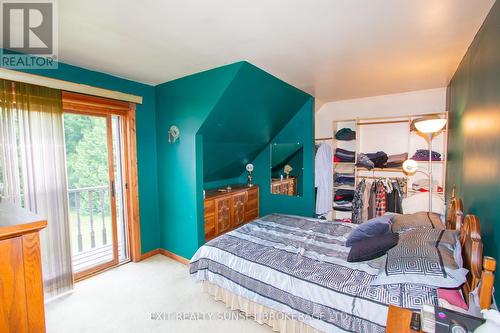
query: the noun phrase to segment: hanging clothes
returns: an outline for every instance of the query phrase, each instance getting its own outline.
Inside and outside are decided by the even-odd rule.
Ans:
[[[372,186],[371,182],[366,182],[365,189],[362,195],[363,205],[361,217],[361,223],[367,222],[366,221],[370,218],[368,218],[370,206],[370,199],[369,201],[371,190],[371,186]]]
[[[393,180],[391,183],[392,187],[392,191],[388,192],[386,192],[386,211],[401,214],[402,212],[402,197],[400,189],[397,181]]]
[[[333,194],[333,181],[332,148],[327,143],[322,143],[317,150],[315,158],[315,186],[317,190],[316,193],[316,206],[315,211],[316,215],[324,215],[328,213],[332,210]]]
[[[375,202],[375,215],[377,216],[381,216],[385,214],[386,212],[386,191],[383,180],[379,180],[376,185]]]
[[[357,224],[364,222],[362,218],[362,214],[365,203],[363,202],[363,198],[366,186],[366,182],[364,178],[357,184],[352,203],[352,223]]]
[[[369,200],[368,215],[368,219],[372,219],[372,218],[376,217],[376,183],[378,182],[373,182],[370,188],[369,195]]]

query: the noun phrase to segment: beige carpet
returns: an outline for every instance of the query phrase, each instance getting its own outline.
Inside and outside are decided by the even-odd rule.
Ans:
[[[108,332],[112,333],[143,332],[180,332],[184,333],[195,332],[272,332],[271,328],[240,316],[234,316],[235,312],[228,310],[223,303],[214,301],[208,294],[201,292],[201,285],[191,280],[186,266],[160,255],[157,255],[139,263],[129,263],[78,283],[76,285],[73,293],[53,301],[46,305],[47,333],[70,333],[84,332],[95,333]],[[152,313],[183,313],[184,318],[189,317],[212,316],[220,319],[193,320],[152,320]],[[232,315],[235,319],[224,320]]]

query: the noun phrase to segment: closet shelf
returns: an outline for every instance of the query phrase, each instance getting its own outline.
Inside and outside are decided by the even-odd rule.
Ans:
[[[342,185],[340,186],[333,186],[334,191],[335,190],[342,189],[355,190],[355,187],[353,186],[346,185]]]
[[[424,193],[428,194],[428,192],[415,190],[409,189],[408,188],[408,193],[416,194],[420,193]],[[445,193],[443,191],[439,192],[434,191],[433,194],[437,194],[441,196],[444,196]]]
[[[432,161],[432,164],[444,164],[445,161],[441,160],[442,161]],[[427,164],[428,163],[427,159],[426,161],[414,160],[418,163],[425,163]]]
[[[348,209],[341,208],[337,207],[333,207],[333,211],[334,210],[338,212],[345,212],[347,213],[352,212],[352,208]]]
[[[356,168],[360,171],[375,172],[403,172],[403,169],[401,168],[374,168],[370,169],[363,167],[358,167]]]
[[[333,162],[334,166],[337,165],[353,165],[356,163],[354,162]]]

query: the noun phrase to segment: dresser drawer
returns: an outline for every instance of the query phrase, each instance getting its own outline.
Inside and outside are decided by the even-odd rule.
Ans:
[[[248,190],[248,201],[256,199],[258,199],[258,188],[252,188]]]
[[[251,200],[249,199],[246,203],[246,210],[257,210],[258,206],[258,198],[256,198]]]
[[[216,233],[215,224],[215,215],[211,215],[213,216],[205,216],[204,220],[205,228],[205,236],[206,240],[210,239],[215,237]]]
[[[247,210],[245,216],[245,218],[246,222],[249,222],[257,218],[259,214],[257,209],[253,209],[255,210]]]
[[[215,205],[214,200],[205,200],[204,203],[204,215],[207,216],[211,216],[215,215]]]

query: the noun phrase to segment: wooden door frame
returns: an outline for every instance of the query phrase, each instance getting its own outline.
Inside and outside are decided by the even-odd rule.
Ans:
[[[127,236],[128,240],[130,261],[137,262],[141,260],[140,224],[139,213],[138,178],[137,163],[135,103],[130,103],[98,97],[63,91],[62,94],[62,104],[63,112],[77,114],[106,117],[108,130],[108,148],[111,143],[110,142],[110,136],[112,132],[110,119],[112,115],[116,115],[121,116],[122,122],[121,134],[123,138],[123,148],[124,178],[125,188],[123,189],[126,212]],[[75,280],[79,280],[93,275],[109,267],[118,265],[117,259],[111,266],[107,263],[97,266],[95,270],[87,272],[83,276],[75,275]],[[113,165],[112,158],[108,163],[111,169]],[[116,245],[115,243],[113,251],[117,253]],[[113,179],[112,171],[110,170],[110,175]],[[116,229],[116,222],[113,227]]]

